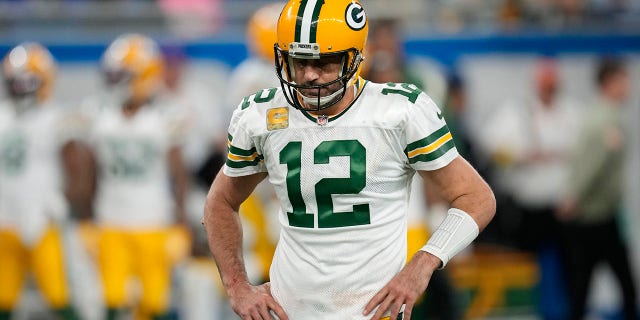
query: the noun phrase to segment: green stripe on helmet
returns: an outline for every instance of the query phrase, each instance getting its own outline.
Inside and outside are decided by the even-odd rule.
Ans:
[[[295,31],[294,42],[300,42],[302,24],[304,12],[307,4],[308,0],[302,0],[299,9],[297,13],[297,18],[296,22]]]
[[[312,22],[311,22],[309,42],[312,43],[317,43],[316,38],[318,21],[321,8],[325,1],[323,0],[318,0],[314,9],[312,16]]]

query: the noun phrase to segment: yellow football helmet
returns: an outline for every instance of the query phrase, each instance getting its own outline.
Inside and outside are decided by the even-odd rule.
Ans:
[[[274,49],[276,56],[275,60],[277,73],[288,102],[296,108],[310,110],[302,106],[300,98],[316,108],[311,110],[320,110],[332,106],[344,96],[347,87],[352,86],[359,76],[360,64],[364,58],[363,54],[368,34],[368,22],[363,6],[356,0],[333,0],[329,1],[317,0],[302,1],[298,0],[290,0],[283,9],[278,22],[277,33],[277,42]],[[338,78],[331,82],[319,85],[307,85],[297,84],[293,70],[293,59],[319,59],[323,57],[336,55],[342,56],[342,68]],[[309,99],[299,93],[299,89],[314,89],[319,91],[336,83],[341,83],[343,88],[328,96]]]
[[[50,95],[52,89],[56,71],[56,64],[50,52],[43,46],[34,42],[26,42],[14,47],[4,58],[2,64],[2,69],[7,91],[13,100],[22,104],[32,104],[44,102]]]
[[[124,34],[115,39],[108,47],[104,53],[102,59],[102,70],[106,83],[110,90],[114,90],[120,103],[132,102],[135,103],[141,103],[146,101],[153,97],[160,89],[162,85],[162,78],[164,70],[164,64],[159,47],[155,41],[146,36],[138,34]]]
[[[248,47],[252,53],[268,61],[273,61],[274,57],[274,51],[273,47],[277,40],[277,26],[278,18],[282,9],[283,5],[282,3],[274,3],[262,7],[255,12],[251,17],[248,23],[247,30],[247,43]]]

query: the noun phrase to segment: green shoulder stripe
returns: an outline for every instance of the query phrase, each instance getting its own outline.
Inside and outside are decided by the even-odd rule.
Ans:
[[[432,161],[443,155],[455,146],[452,136],[446,124],[445,125],[428,136],[424,138],[411,143],[405,148],[405,152],[410,164],[420,161],[425,162]]]
[[[432,144],[439,139],[443,137],[449,133],[449,128],[445,125],[428,136],[422,139],[409,143],[405,149],[405,154],[408,154],[417,149],[425,147]]]
[[[240,156],[251,156],[255,154],[256,153],[256,149],[255,147],[249,150],[239,148],[232,145],[230,145],[229,148],[229,153]]]
[[[241,168],[258,165],[262,160],[262,156],[258,156],[260,157],[256,157],[254,160],[248,161],[234,161],[228,158],[226,161],[226,165],[229,167],[234,168]]]
[[[453,140],[448,140],[448,141],[433,151],[429,153],[423,154],[418,154],[413,157],[409,157],[409,163],[412,164],[418,162],[418,161],[423,162],[427,162],[432,161],[440,157],[446,153],[446,152],[455,147]]]

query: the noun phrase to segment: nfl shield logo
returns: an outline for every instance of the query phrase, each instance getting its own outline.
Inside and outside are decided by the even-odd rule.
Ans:
[[[324,115],[321,115],[317,117],[317,124],[321,126],[323,126],[327,124],[328,122],[328,116]]]

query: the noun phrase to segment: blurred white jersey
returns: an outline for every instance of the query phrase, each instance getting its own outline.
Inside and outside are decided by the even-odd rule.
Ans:
[[[166,226],[174,222],[174,198],[171,190],[168,157],[168,151],[180,143],[179,139],[182,126],[172,115],[169,108],[153,104],[143,106],[132,117],[126,117],[118,106],[108,107],[85,108],[84,112],[89,116],[91,132],[88,136],[88,142],[93,148],[99,169],[98,184],[95,206],[96,221],[103,225],[130,228],[149,228]]]
[[[227,123],[222,121],[221,113],[226,114],[221,107],[217,94],[210,88],[206,87],[204,83],[185,78],[184,81],[178,89],[174,91],[167,91],[160,97],[163,105],[174,115],[170,116],[177,121],[181,121],[184,125],[184,130],[182,142],[182,154],[186,167],[192,172],[196,172],[208,158],[215,143],[219,142],[224,135]],[[223,120],[226,121],[230,118],[228,116]]]
[[[61,148],[65,140],[62,132],[64,111],[53,105],[37,106],[20,113],[16,112],[9,101],[0,104],[0,227],[15,228],[27,242],[32,244],[39,239],[51,219],[60,219],[67,215],[68,208],[63,189],[63,177],[61,163]]]
[[[227,104],[232,108],[247,95],[253,94],[262,89],[273,87],[279,87],[280,83],[277,77],[275,67],[273,61],[267,61],[258,57],[253,57],[244,60],[233,70],[229,78],[229,86],[227,94]]]
[[[280,89],[266,89],[244,99],[234,113],[229,130],[229,155],[223,171],[227,176],[240,176],[263,172],[269,172],[269,181],[274,185],[280,204],[279,220],[282,229],[270,272],[272,294],[291,319],[369,319],[361,315],[365,305],[405,264],[407,218],[410,184],[416,170],[435,170],[447,165],[458,155],[447,127],[436,104],[415,86],[406,84],[376,84],[359,79],[356,86],[357,98],[344,112],[331,117],[317,117],[290,107]]]

